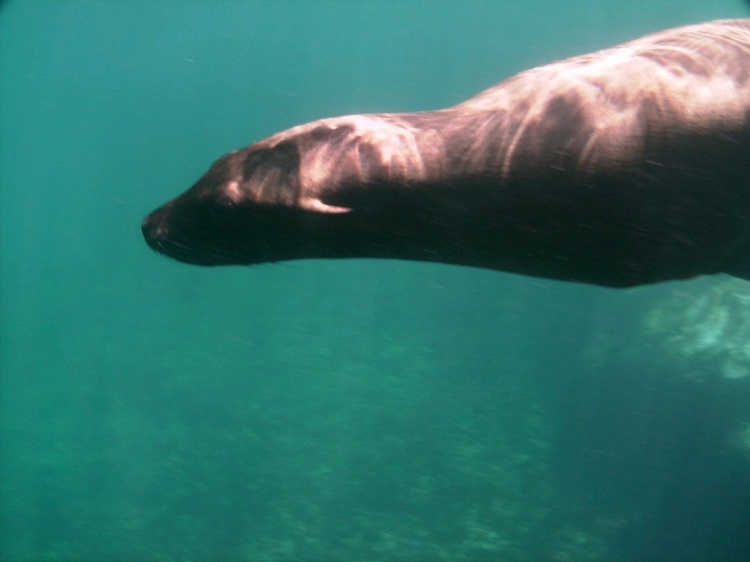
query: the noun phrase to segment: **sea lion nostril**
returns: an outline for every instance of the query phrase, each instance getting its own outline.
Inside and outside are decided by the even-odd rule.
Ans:
[[[145,241],[154,249],[161,250],[158,241],[163,237],[164,231],[163,224],[165,216],[164,207],[162,207],[147,215],[142,222],[141,228]]]

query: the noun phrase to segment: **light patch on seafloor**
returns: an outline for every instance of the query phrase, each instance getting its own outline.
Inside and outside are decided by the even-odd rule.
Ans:
[[[731,379],[738,379],[747,377],[750,373],[750,371],[747,366],[747,364],[741,364],[733,361],[729,361],[722,365],[722,374],[724,378]]]
[[[735,431],[729,435],[728,440],[729,445],[740,450],[747,455],[750,455],[750,421],[746,421]]]
[[[750,286],[745,282],[734,279],[711,287],[698,293],[675,292],[670,300],[654,308],[645,320],[646,334],[656,339],[660,346],[674,357],[689,360],[691,365],[706,373],[714,372],[726,379],[742,379],[750,377]]]

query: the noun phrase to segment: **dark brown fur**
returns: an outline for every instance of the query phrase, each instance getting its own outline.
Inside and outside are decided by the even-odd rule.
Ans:
[[[325,119],[287,130],[220,158],[190,190],[148,216],[142,225],[145,238],[154,249],[185,262],[203,265],[246,264],[302,258],[376,257],[433,261],[496,269],[543,277],[621,287],[721,272],[750,278],[750,20],[726,20],[666,31],[607,50],[526,71],[450,109],[422,113],[362,115]]]

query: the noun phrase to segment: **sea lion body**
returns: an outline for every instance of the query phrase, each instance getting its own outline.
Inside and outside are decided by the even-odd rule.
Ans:
[[[611,49],[558,62],[521,73],[452,108],[422,113],[357,115],[319,120],[284,131],[220,158],[190,190],[149,215],[143,223],[144,237],[154,249],[185,262],[203,265],[248,264],[303,258],[392,258],[441,262],[501,270],[542,277],[620,287],[722,272],[750,278],[750,20],[725,20],[665,31]]]

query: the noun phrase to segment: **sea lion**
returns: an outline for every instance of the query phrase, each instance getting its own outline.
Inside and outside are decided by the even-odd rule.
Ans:
[[[146,240],[153,249],[184,262],[202,265],[247,264],[304,258],[390,258],[431,261],[494,269],[554,279],[621,287],[723,272],[750,279],[750,19],[717,21],[660,32],[605,51],[584,55],[523,72],[454,107],[430,112],[358,115],[324,119],[289,129],[221,157],[190,190],[147,216],[141,227]]]

